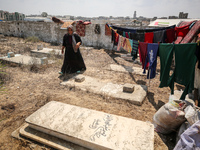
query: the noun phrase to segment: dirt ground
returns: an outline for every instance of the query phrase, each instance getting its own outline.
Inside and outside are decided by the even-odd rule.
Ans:
[[[18,66],[10,64],[7,64],[5,69],[6,75],[0,78],[5,79],[3,90],[0,94],[0,150],[11,150],[48,149],[50,148],[35,142],[28,142],[25,140],[19,140],[11,137],[11,133],[18,128],[25,122],[25,118],[47,103],[52,100],[87,108],[117,115],[125,117],[144,121],[151,122],[154,114],[161,106],[168,102],[169,95],[170,91],[169,88],[158,88],[159,84],[159,75],[154,79],[150,81],[150,87],[148,87],[148,94],[142,106],[137,106],[125,101],[114,99],[110,97],[98,95],[88,92],[81,91],[76,89],[70,89],[60,85],[62,81],[58,73],[60,70],[63,60],[58,58],[52,58],[57,62],[51,65],[35,66]],[[149,80],[147,80],[145,76],[136,75],[111,71],[107,69],[110,64],[118,64],[128,66],[136,66],[141,67],[140,65],[123,60],[118,53],[112,53],[111,51],[102,49],[93,49],[91,50],[85,49],[81,50],[87,69],[87,71],[83,74],[86,75],[104,80],[108,80],[114,83],[134,83],[138,84],[149,85]],[[13,37],[2,37],[7,40],[0,40],[0,57],[6,55],[8,51],[10,51],[27,55],[30,55],[30,50],[36,49],[37,45],[42,43],[44,47],[58,49],[62,46],[53,46],[49,43],[41,42],[34,43],[28,42],[21,38]],[[168,135],[157,134],[155,131],[154,142],[154,149],[157,150],[174,149],[176,132]],[[159,70],[159,61],[157,70]]]

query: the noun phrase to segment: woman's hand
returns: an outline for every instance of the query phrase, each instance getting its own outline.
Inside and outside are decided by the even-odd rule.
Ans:
[[[78,42],[76,45],[76,49],[78,49],[80,47],[81,43],[82,42]]]
[[[79,47],[78,43],[77,45],[76,43],[76,49],[80,48]]]
[[[64,49],[65,47],[63,45],[61,51],[63,55],[64,53]]]

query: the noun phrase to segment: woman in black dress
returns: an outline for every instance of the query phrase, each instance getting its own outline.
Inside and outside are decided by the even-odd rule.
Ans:
[[[69,25],[67,29],[68,33],[64,35],[63,40],[62,50],[62,54],[64,53],[64,49],[65,49],[65,53],[64,60],[61,70],[60,74],[73,73],[79,72],[81,71],[85,71],[86,69],[86,67],[79,49],[79,45],[80,46],[82,42],[79,36],[73,32],[73,26]]]

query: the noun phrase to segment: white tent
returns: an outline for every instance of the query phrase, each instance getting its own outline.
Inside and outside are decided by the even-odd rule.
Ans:
[[[187,21],[200,20],[198,19],[156,19],[156,20],[150,23],[149,26],[161,27],[165,27],[169,26],[176,25],[180,22],[183,21]]]

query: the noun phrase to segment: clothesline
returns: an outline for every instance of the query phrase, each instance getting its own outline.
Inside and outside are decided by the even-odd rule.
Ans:
[[[185,86],[185,89],[180,99],[185,99],[185,96],[193,90],[194,86],[194,74],[195,66],[197,59],[195,55],[196,50],[200,51],[197,43],[193,43],[179,44],[195,24],[193,20],[193,22],[185,23],[180,24],[180,27],[171,26],[165,28],[157,29],[156,28],[154,32],[153,29],[148,29],[152,32],[146,32],[145,33],[146,29],[142,29],[143,33],[141,30],[123,28],[114,26],[108,25],[111,31],[113,46],[117,46],[117,50],[119,51],[121,47],[128,52],[131,52],[134,61],[137,57],[137,53],[139,52],[140,61],[142,62],[142,67],[145,71],[148,67],[147,79],[152,79],[156,77],[157,57],[159,53],[161,62],[160,87],[165,87],[169,86],[173,95],[174,88],[174,81]],[[172,76],[169,75],[170,68],[173,56],[173,53],[175,56],[175,68],[174,72]],[[143,37],[144,41],[141,40]]]

